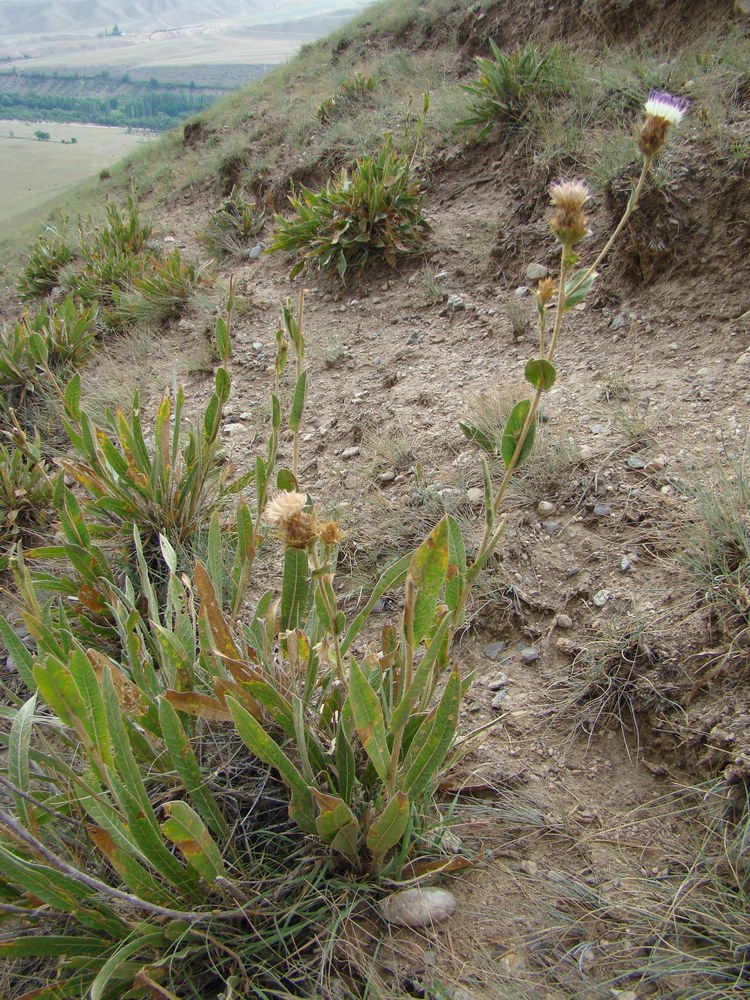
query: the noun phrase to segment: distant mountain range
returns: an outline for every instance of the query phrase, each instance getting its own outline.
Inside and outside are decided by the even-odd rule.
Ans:
[[[115,25],[123,33],[143,33],[213,22],[233,22],[245,26],[262,25],[349,11],[353,14],[367,5],[369,0],[259,0],[125,0],[118,2],[103,0],[0,0],[0,38],[52,35],[78,35],[112,30]]]

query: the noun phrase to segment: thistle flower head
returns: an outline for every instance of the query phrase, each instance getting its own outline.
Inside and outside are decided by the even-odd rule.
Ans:
[[[587,223],[583,207],[590,196],[589,188],[583,180],[566,180],[556,182],[549,187],[549,194],[555,208],[550,223],[552,231],[562,244],[568,249],[580,240],[587,232]]]
[[[263,515],[264,519],[277,530],[286,545],[295,548],[305,548],[317,534],[315,517],[305,512],[306,495],[293,491],[285,491],[278,494],[266,505]]]
[[[321,541],[327,545],[334,545],[339,543],[344,537],[340,529],[338,522],[334,519],[330,519],[319,526],[319,533]]]
[[[669,126],[676,125],[681,121],[689,105],[687,99],[672,95],[663,91],[651,91],[645,105],[646,117],[639,136],[639,147],[644,157],[651,157],[663,146]]]
[[[554,293],[554,281],[551,277],[547,277],[540,280],[537,287],[537,295],[540,303],[545,306],[552,300]]]
[[[688,99],[672,95],[667,92],[654,90],[650,92],[648,99],[645,104],[646,115],[666,120],[670,124],[678,124],[683,117],[689,105]]]

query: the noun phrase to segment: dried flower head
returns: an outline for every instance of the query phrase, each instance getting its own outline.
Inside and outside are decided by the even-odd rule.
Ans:
[[[587,223],[583,207],[591,195],[585,182],[581,180],[558,181],[550,186],[549,191],[550,197],[555,208],[550,223],[551,229],[555,235],[565,247],[570,248],[587,234]]]
[[[539,301],[542,305],[546,305],[552,300],[554,293],[554,281],[551,277],[547,277],[540,280],[537,287],[537,294]]]
[[[327,545],[334,545],[339,543],[343,538],[343,534],[340,529],[338,521],[331,519],[319,526],[319,536],[322,542]]]
[[[689,105],[687,99],[675,96],[663,91],[651,91],[645,105],[646,117],[639,136],[639,147],[644,157],[651,157],[661,148],[664,143],[669,126],[680,123]]]
[[[304,510],[306,499],[305,495],[294,491],[285,491],[280,493],[266,505],[263,516],[266,521],[277,529],[282,539],[287,546],[304,549],[317,534],[315,518]]]

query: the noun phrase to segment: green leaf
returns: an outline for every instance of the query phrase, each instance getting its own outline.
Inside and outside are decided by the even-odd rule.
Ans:
[[[451,624],[450,615],[445,615],[434,635],[415,672],[409,688],[403,693],[391,716],[390,729],[393,734],[405,726],[415,706],[420,705],[424,708],[424,703],[429,700],[437,682],[438,672],[443,672],[439,659],[443,644]]]
[[[310,583],[307,554],[305,550],[287,547],[284,558],[284,567],[280,611],[280,631],[289,631],[301,626],[304,622],[304,612],[307,601]]]
[[[476,426],[463,421],[459,421],[459,426],[467,440],[477,445],[492,456],[497,454],[498,448],[496,440]]]
[[[413,556],[408,552],[384,571],[377,583],[366,605],[352,622],[341,644],[341,656],[345,655],[354,640],[363,627],[381,596],[387,591],[403,584]]]
[[[280,468],[277,473],[277,485],[278,489],[287,492],[295,492],[299,490],[297,481],[291,471],[285,468]]]
[[[188,794],[205,821],[217,835],[222,836],[226,831],[226,823],[206,783],[177,712],[168,700],[162,696],[159,700],[158,708],[160,727],[173,765]]]
[[[185,801],[177,800],[163,804],[163,808],[168,818],[161,826],[162,831],[178,848],[190,865],[208,882],[213,882],[218,877],[224,877],[226,872],[219,848],[211,837],[205,825],[196,812]]]
[[[347,804],[340,797],[323,793],[313,788],[311,790],[319,811],[316,821],[317,832],[323,841],[328,844],[332,844],[338,840],[339,849],[353,860],[357,861],[357,854],[358,824],[355,816]],[[343,831],[347,831],[343,836],[339,836]]]
[[[223,406],[228,400],[231,388],[231,379],[228,372],[224,367],[220,366],[216,371],[215,380],[215,388],[216,394],[219,400],[219,405]]]
[[[32,656],[20,639],[10,624],[4,617],[0,616],[0,635],[8,653],[12,656],[14,664],[21,678],[29,690],[36,690],[36,684],[34,676],[34,661]]]
[[[120,967],[134,954],[146,955],[149,949],[155,949],[163,944],[165,940],[161,931],[148,934],[137,934],[118,948],[102,967],[92,984],[88,1000],[103,1000],[106,994],[106,988],[111,979],[116,975]]]
[[[10,731],[9,738],[7,767],[9,780],[17,790],[28,794],[30,789],[29,774],[29,749],[36,706],[37,695],[33,694],[18,710]],[[13,795],[19,815],[27,829],[35,830],[36,822],[33,807],[22,795]]]
[[[367,836],[367,847],[376,859],[381,857],[401,839],[408,823],[410,807],[410,802],[408,796],[398,790],[380,814],[371,824]]]
[[[70,416],[77,422],[80,418],[81,380],[79,373],[76,373],[71,379],[64,391],[64,398],[66,409]]]
[[[501,445],[502,458],[507,468],[509,467],[513,457],[532,403],[528,400],[523,400],[514,406],[507,420],[503,433]],[[516,468],[520,466],[532,449],[534,441],[536,428],[536,418],[531,423],[516,463]]]
[[[226,701],[240,736],[251,751],[265,763],[277,770],[284,781],[293,791],[296,796],[296,804],[301,810],[293,817],[304,832],[316,833],[314,804],[312,794],[304,778],[289,758],[256,720],[232,696],[227,696]]]
[[[444,516],[414,553],[407,575],[416,588],[416,597],[413,616],[413,645],[417,646],[433,625],[437,600],[446,575],[449,561],[448,522]]]
[[[530,359],[525,366],[525,377],[527,381],[531,383],[534,388],[541,388],[542,391],[549,391],[555,383],[556,377],[556,371],[553,365],[545,359]]]
[[[420,797],[423,793],[429,790],[454,741],[458,722],[458,715],[462,692],[461,678],[455,666],[448,680],[440,702],[433,716],[428,716],[415,735],[403,764],[402,790],[413,799]]]
[[[572,274],[566,281],[565,290],[564,310],[566,311],[573,308],[585,299],[598,275],[598,272],[594,271],[583,282],[582,280],[588,269],[580,269]],[[576,288],[580,281],[580,287]]]
[[[297,381],[292,401],[289,420],[289,427],[292,432],[297,431],[299,427],[303,413],[305,403],[307,382],[307,371],[302,371]]]
[[[107,951],[113,943],[107,939],[72,935],[59,935],[41,934],[33,933],[0,942],[0,958],[6,959],[34,957],[66,956],[70,958],[83,956],[97,958]]]
[[[377,696],[356,660],[352,657],[350,661],[350,687],[348,700],[350,704],[356,728],[364,749],[383,782],[388,780],[391,756],[388,748],[382,707]]]
[[[446,573],[445,594],[445,603],[451,611],[455,611],[457,607],[465,585],[466,565],[466,555],[465,546],[461,530],[455,518],[449,515],[447,518],[448,532],[449,562]]]

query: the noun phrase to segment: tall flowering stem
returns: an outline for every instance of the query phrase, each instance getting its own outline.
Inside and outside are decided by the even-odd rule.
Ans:
[[[561,246],[559,282],[554,328],[548,345],[546,341],[546,307],[553,295],[552,279],[544,279],[536,290],[540,318],[539,359],[531,359],[526,368],[526,377],[534,387],[534,394],[522,405],[526,408],[521,427],[512,426],[513,412],[503,435],[503,445],[510,429],[515,445],[509,455],[503,446],[506,469],[502,480],[487,509],[483,536],[474,561],[466,572],[466,583],[452,619],[456,628],[462,623],[468,597],[479,572],[499,542],[505,527],[507,516],[497,519],[513,475],[528,451],[529,436],[535,427],[536,417],[542,394],[554,384],[556,373],[552,364],[558,344],[565,312],[583,299],[597,276],[597,269],[609,252],[637,206],[645,181],[656,155],[664,144],[669,127],[680,122],[688,106],[687,100],[659,91],[652,91],[645,105],[646,116],[637,141],[643,158],[640,175],[632,190],[624,213],[604,246],[590,266],[569,276],[578,259],[573,248],[588,232],[584,207],[590,196],[587,185],[579,180],[560,181],[549,188],[553,209],[550,226]],[[485,479],[487,483],[488,470],[485,464]]]

